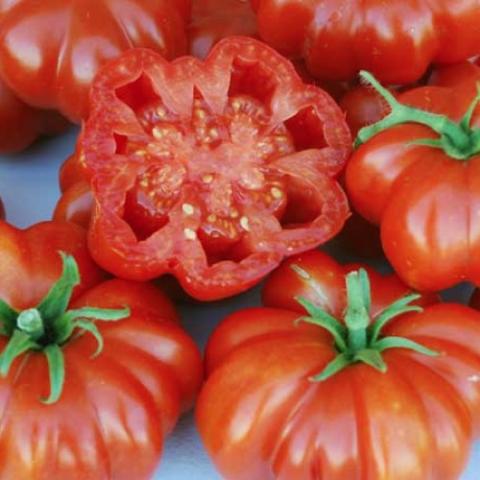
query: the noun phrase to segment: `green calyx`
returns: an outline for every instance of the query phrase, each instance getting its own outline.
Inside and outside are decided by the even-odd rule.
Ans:
[[[17,311],[0,299],[0,335],[9,337],[9,341],[0,356],[0,375],[7,376],[14,360],[28,352],[42,352],[46,357],[48,364],[50,383],[50,396],[42,401],[47,404],[55,403],[61,396],[65,379],[64,357],[62,348],[74,334],[78,336],[87,332],[95,336],[98,346],[92,357],[99,355],[103,348],[103,339],[96,325],[95,321],[116,321],[127,317],[131,314],[128,308],[118,310],[87,307],[74,310],[67,310],[75,286],[79,284],[80,278],[77,264],[73,257],[60,252],[62,258],[63,270],[60,277],[40,303],[36,307],[21,311]]]
[[[329,313],[302,297],[298,297],[297,301],[303,306],[309,315],[298,319],[325,329],[332,334],[337,352],[336,357],[327,365],[323,371],[311,378],[312,381],[324,381],[350,365],[360,362],[367,364],[379,371],[386,372],[387,366],[382,356],[383,351],[393,348],[402,348],[407,349],[430,356],[437,356],[437,353],[407,338],[392,336],[383,337],[381,333],[383,328],[394,318],[408,312],[421,312],[422,307],[410,304],[421,296],[417,294],[411,294],[401,298],[394,302],[386,308],[372,321],[371,316],[371,293],[370,284],[367,272],[363,268],[346,275],[347,306],[344,315],[344,323],[340,322]],[[294,265],[294,270],[298,273],[299,267]],[[306,278],[307,272],[303,272],[302,278]]]
[[[470,127],[473,114],[480,101],[480,88],[477,84],[477,93],[463,117],[459,122],[452,121],[445,115],[436,114],[428,111],[402,104],[368,72],[361,70],[360,75],[362,81],[372,86],[390,106],[390,113],[377,123],[362,128],[358,133],[354,146],[356,148],[377,134],[394,126],[410,123],[414,123],[426,126],[438,134],[439,138],[429,138],[416,140],[412,144],[442,149],[449,157],[459,160],[466,160],[480,152],[480,129]]]

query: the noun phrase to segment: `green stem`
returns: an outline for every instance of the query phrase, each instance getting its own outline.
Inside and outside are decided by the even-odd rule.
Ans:
[[[480,93],[474,98],[462,120],[458,122],[454,122],[445,115],[436,114],[428,111],[402,104],[368,72],[362,71],[360,75],[361,79],[372,86],[388,104],[391,110],[388,115],[376,123],[362,128],[358,133],[354,146],[358,147],[379,133],[392,127],[409,123],[414,123],[426,126],[438,134],[440,138],[436,140],[430,139],[423,139],[411,143],[421,145],[428,145],[441,148],[450,156],[455,159],[464,160],[480,152],[480,142],[477,142],[479,129],[471,129],[470,123],[474,111],[480,101]]]
[[[65,370],[62,346],[69,341],[77,329],[81,334],[90,333],[97,340],[97,348],[92,357],[100,354],[103,348],[103,337],[95,322],[104,321],[116,321],[127,317],[131,314],[128,308],[121,309],[104,309],[92,307],[85,307],[73,310],[68,310],[74,287],[80,283],[80,277],[78,267],[73,257],[62,253],[63,270],[59,279],[52,287],[45,297],[36,307],[17,312],[10,307],[4,302],[0,300],[0,318],[3,324],[0,333],[10,338],[0,357],[0,375],[7,376],[15,359],[30,351],[42,352],[47,359],[49,372],[51,391],[49,397],[43,401],[47,404],[55,403],[60,398],[65,380]]]
[[[365,278],[368,283],[368,278],[359,271],[349,273],[346,277],[347,303],[347,309],[345,315],[345,322],[348,332],[348,347],[351,352],[356,352],[364,349],[367,345],[367,328],[370,322],[370,317],[369,306],[366,302],[365,292],[370,290],[369,283],[364,284]]]
[[[345,276],[347,304],[344,316],[344,324],[328,313],[302,297],[296,299],[304,308],[309,316],[303,316],[299,320],[315,325],[328,331],[334,339],[337,355],[321,372],[311,377],[311,381],[323,381],[351,365],[360,362],[370,366],[381,372],[387,372],[387,365],[382,356],[383,351],[393,348],[402,348],[434,357],[437,353],[407,338],[399,337],[381,337],[381,331],[391,320],[406,313],[416,313],[422,311],[422,307],[410,304],[421,297],[417,294],[410,294],[397,300],[388,306],[373,319],[371,317],[371,288],[367,272],[361,269],[349,273]],[[302,278],[306,278],[307,272],[295,269]],[[324,297],[323,291],[321,297]]]

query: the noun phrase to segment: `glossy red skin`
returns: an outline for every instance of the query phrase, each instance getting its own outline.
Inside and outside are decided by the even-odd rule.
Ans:
[[[92,214],[94,203],[88,178],[88,174],[84,160],[85,160],[80,150],[79,145],[82,141],[78,140],[76,152],[66,159],[61,168],[59,174],[59,183],[61,195],[54,210],[52,218],[57,221],[67,221],[75,223],[85,228],[88,228]]]
[[[74,122],[78,122],[86,116],[88,108],[88,91],[92,80],[101,65],[133,46],[153,48],[169,59],[185,53],[187,44],[185,29],[190,7],[190,0],[137,0],[133,2],[122,0],[46,0],[41,2],[0,0],[0,63],[2,77],[11,89],[26,103],[40,108],[55,109]]]
[[[103,274],[88,256],[84,230],[72,224],[46,222],[22,231],[0,222],[2,267],[0,297],[19,310],[35,306],[59,276],[61,269],[59,249],[75,255],[83,282],[76,288],[70,308],[89,306],[105,308],[122,308],[127,304],[132,311],[129,318],[116,322],[96,322],[105,342],[103,352],[95,358],[90,358],[97,347],[91,335],[84,335],[71,340],[63,347],[66,369],[66,379],[62,395],[57,403],[47,406],[39,401],[50,393],[47,365],[44,355],[33,353],[20,357],[13,365],[8,376],[0,380],[0,399],[3,429],[0,438],[1,463],[0,476],[11,479],[114,480],[150,479],[160,459],[164,438],[173,428],[180,413],[191,406],[202,379],[201,359],[197,347],[178,325],[178,317],[173,306],[160,290],[152,285],[115,279],[103,281]],[[0,350],[5,347],[6,340],[3,336],[0,340]]]
[[[0,152],[1,154],[18,152],[26,148],[36,140],[39,136],[46,135],[52,135],[60,133],[67,127],[68,122],[56,112],[37,109],[29,106],[22,101],[8,88],[4,82],[0,80],[0,125],[2,126],[0,130]]]
[[[358,85],[354,85],[345,92],[339,101],[339,105],[346,114],[346,119],[352,133],[355,138],[360,129],[368,125],[375,123],[389,113],[389,107],[385,100],[370,86]],[[459,85],[465,81],[468,82],[480,80],[480,67],[472,62],[465,61],[452,65],[434,67],[429,74],[418,83],[423,84],[447,87],[454,87]],[[413,87],[390,87],[391,94],[398,95],[400,91],[411,90]]]
[[[204,63],[192,57],[184,57],[170,64],[154,53],[144,50],[133,50],[108,65],[97,78],[92,91],[92,113],[84,128],[78,151],[82,151],[95,198],[95,207],[89,235],[90,250],[97,262],[109,271],[121,277],[139,280],[151,279],[167,273],[174,274],[189,295],[202,300],[212,300],[234,295],[251,287],[277,266],[284,257],[313,248],[335,235],[341,228],[349,213],[346,198],[335,178],[343,167],[350,149],[350,136],[340,110],[326,93],[313,86],[302,84],[290,63],[271,49],[252,39],[241,37],[232,37],[217,44]],[[291,193],[293,218],[285,221],[300,224],[287,229],[268,211],[259,209],[250,196],[250,190],[238,199],[240,212],[238,218],[248,214],[250,225],[239,233],[242,240],[235,244],[236,254],[224,259],[208,258],[204,245],[195,233],[205,225],[201,206],[191,215],[185,214],[182,207],[211,201],[226,204],[215,197],[217,188],[205,187],[196,176],[191,190],[185,182],[179,188],[179,198],[169,211],[169,223],[164,227],[156,227],[143,217],[139,220],[145,230],[151,229],[144,238],[136,236],[131,219],[124,219],[127,192],[134,187],[144,168],[135,153],[116,153],[118,146],[114,132],[145,146],[139,152],[156,147],[165,148],[178,164],[177,153],[192,147],[186,142],[170,150],[143,129],[131,108],[118,99],[115,89],[129,85],[142,74],[158,84],[157,93],[173,112],[180,114],[180,124],[187,126],[192,122],[193,84],[200,91],[213,110],[222,118],[233,62],[257,62],[265,76],[256,86],[255,79],[247,81],[245,89],[274,85],[267,107],[272,110],[268,121],[277,126],[287,119],[298,147],[293,153],[277,156],[268,165],[268,171],[289,179],[293,188],[282,194],[284,198]],[[226,161],[234,168],[244,168],[241,173],[249,176],[255,170],[245,158],[257,159],[256,143],[264,138],[259,134],[242,141],[236,139],[237,132],[232,130],[232,139],[221,140],[220,147],[213,148],[194,145],[192,153],[184,154],[187,160],[199,157],[205,160],[185,164],[188,169],[201,168],[220,173],[218,183],[226,182],[238,189],[239,175],[231,178],[225,172]],[[311,121],[299,126],[297,112],[312,108]],[[301,138],[314,127],[322,132],[324,141],[319,134]],[[294,197],[308,194],[308,201],[297,202]],[[209,189],[204,197],[196,192],[203,188]],[[170,159],[176,172],[181,167]],[[206,208],[206,215],[215,212]]]
[[[259,34],[262,39],[283,53],[305,59],[309,70],[315,77],[339,80],[354,79],[361,69],[371,71],[380,81],[390,84],[406,84],[416,81],[424,74],[431,63],[456,63],[479,53],[480,32],[477,27],[480,20],[480,6],[476,0],[463,0],[461,8],[456,0],[445,0],[434,2],[423,0],[394,0],[387,2],[377,0],[366,3],[358,0],[250,0],[257,13]]]
[[[192,11],[191,20],[188,28],[189,46],[189,51],[192,55],[202,59],[206,57],[213,45],[223,38],[234,35],[240,35],[257,37],[256,17],[248,0],[192,0]]]
[[[389,113],[389,109],[386,103],[372,88],[361,85],[357,85],[348,90],[340,99],[339,104],[346,114],[346,119],[352,132],[353,137],[357,136],[358,131],[365,126],[375,123]],[[383,255],[379,229],[354,211],[336,240],[344,248],[362,257],[379,257]],[[454,65],[435,67],[426,80],[428,85],[451,87],[458,86],[465,82],[480,81],[480,68],[472,62],[462,62]],[[390,89],[393,94],[398,95],[396,89]]]
[[[386,256],[402,280],[418,290],[437,291],[454,285],[465,280],[480,284],[480,238],[477,211],[480,200],[480,159],[478,155],[462,162],[452,159],[438,149],[411,145],[411,140],[436,137],[434,133],[426,127],[413,124],[405,124],[385,131],[372,138],[354,152],[346,169],[346,184],[353,207],[363,216],[373,223],[380,225],[382,242]],[[465,81],[456,87],[424,87],[407,91],[398,98],[402,101],[438,113],[443,113],[457,122],[466,111],[476,91],[476,81]],[[479,115],[475,112],[471,125],[479,127]]]
[[[475,380],[480,366],[480,314],[462,305],[435,304],[426,307],[423,313],[405,315],[393,321],[384,334],[404,336],[441,351],[441,356],[432,358],[401,349],[390,349],[383,354],[389,370],[383,374],[364,364],[355,364],[324,382],[312,383],[307,379],[322,370],[335,354],[331,336],[320,328],[303,323],[294,324],[300,313],[282,308],[265,307],[245,309],[230,315],[217,328],[210,339],[206,353],[209,375],[198,400],[196,414],[198,428],[208,452],[223,478],[231,480],[280,480],[322,478],[330,480],[347,480],[365,478],[372,480],[453,480],[459,478],[466,461],[473,428],[479,427],[480,384]],[[324,256],[314,273],[331,311],[341,311],[344,307],[344,268]],[[380,309],[400,293],[409,290],[397,280],[376,274],[371,279],[375,310]],[[291,304],[293,289],[278,289],[276,298],[281,305]],[[302,289],[307,295],[308,288],[304,285]],[[306,259],[301,265],[308,268]]]
[[[480,310],[480,292],[478,288],[476,288],[473,292],[470,299],[469,304],[471,307],[477,310]]]
[[[265,306],[300,312],[305,312],[304,308],[294,299],[300,295],[313,302],[336,317],[342,316],[345,300],[345,274],[360,267],[358,263],[342,265],[325,253],[319,250],[314,250],[285,260],[267,279],[262,290],[262,302]],[[413,292],[395,275],[382,275],[369,266],[361,264],[361,267],[368,271],[370,281],[374,283],[372,294],[372,315],[376,315],[387,305],[399,298]],[[291,268],[292,264],[297,265],[307,272],[321,286],[321,290],[325,293],[324,303],[317,298],[309,285],[300,278],[296,272]],[[439,298],[436,294],[426,293],[416,302],[423,307],[438,302]]]

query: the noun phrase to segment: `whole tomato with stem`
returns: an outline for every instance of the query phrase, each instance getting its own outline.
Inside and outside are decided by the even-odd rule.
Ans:
[[[160,459],[164,438],[173,428],[181,412],[191,407],[202,380],[201,358],[197,347],[180,327],[174,307],[159,289],[152,285],[115,279],[105,280],[103,273],[93,262],[87,252],[85,231],[72,223],[45,222],[21,231],[1,221],[0,228],[2,243],[0,250],[2,276],[0,284],[0,396],[2,407],[2,431],[0,435],[0,449],[3,455],[0,477],[11,479],[114,480],[147,480],[152,476]]]
[[[359,131],[356,143],[357,147],[346,168],[346,185],[354,209],[370,221],[380,226],[382,243],[387,258],[402,279],[415,289],[437,291],[464,281],[480,282],[480,240],[477,214],[480,192],[478,185],[480,178],[480,133],[477,105],[480,96],[476,93],[476,78],[451,87],[429,86],[409,90],[395,98],[372,77],[364,72],[364,77],[373,84],[389,104],[391,113],[378,122]]]
[[[136,47],[152,48],[170,59],[185,53],[187,48],[186,28],[190,12],[190,0],[44,0],[40,2],[28,0],[0,0],[0,73],[7,85],[27,104],[40,108],[57,110],[72,121],[77,123],[87,116],[88,108],[88,92],[92,81],[100,66],[129,48]]]
[[[480,5],[477,0],[464,0],[460,6],[457,0],[432,1],[420,0],[377,0],[366,2],[355,0],[250,0],[257,14],[259,34],[262,39],[286,55],[304,58],[311,75],[320,78],[334,80],[349,80],[355,78],[361,69],[369,70],[384,83],[391,84],[408,84],[420,79],[431,64],[450,64],[459,62],[480,53],[480,32],[477,26],[480,20]]]
[[[216,328],[205,351],[208,376],[197,403],[196,417],[199,430],[208,452],[223,477],[233,480],[280,480],[321,478],[340,480],[355,478],[409,480],[456,480],[464,468],[473,437],[479,426],[480,385],[477,378],[480,365],[480,314],[463,305],[431,303],[433,299],[414,294],[394,276],[384,277],[360,266],[341,266],[321,252],[308,252],[286,262],[267,282],[264,297],[267,306],[240,310],[229,316]]]
[[[106,66],[97,77],[91,93],[92,111],[81,135],[75,156],[62,170],[63,181],[70,186],[69,178],[85,175],[93,194],[95,208],[89,232],[89,244],[93,257],[107,270],[119,276],[136,280],[146,280],[172,273],[190,295],[200,300],[212,300],[230,296],[250,288],[277,266],[284,257],[313,248],[334,236],[341,228],[349,213],[346,196],[336,180],[351,150],[350,135],[340,110],[328,94],[314,86],[303,84],[290,62],[268,47],[253,39],[242,37],[231,37],[218,43],[204,62],[192,57],[183,57],[171,63],[148,50],[132,50]]]

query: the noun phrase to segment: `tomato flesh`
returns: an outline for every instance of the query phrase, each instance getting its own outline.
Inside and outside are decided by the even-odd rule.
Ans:
[[[128,193],[125,206],[124,217],[140,239],[147,237],[168,223],[168,213],[180,199],[182,187],[187,186],[196,192],[197,203],[182,203],[182,212],[188,216],[199,210],[202,220],[199,237],[207,253],[212,256],[226,250],[241,240],[249,228],[248,218],[244,214],[244,205],[252,205],[279,219],[285,211],[288,185],[286,179],[269,169],[268,161],[295,151],[294,142],[284,123],[270,129],[271,120],[265,107],[261,102],[247,95],[237,95],[230,98],[222,115],[215,115],[201,97],[194,99],[190,124],[178,122],[178,116],[159,99],[136,112],[138,119],[148,136],[148,142],[128,139],[123,147],[128,156],[142,158],[147,168],[140,171],[134,186]]]
[[[313,248],[329,239],[340,229],[348,214],[346,197],[336,181],[351,148],[351,139],[343,117],[338,107],[324,91],[302,83],[291,64],[271,49],[252,39],[237,37],[219,42],[204,63],[192,57],[183,57],[171,63],[146,50],[133,50],[110,65],[99,76],[92,93],[94,113],[86,124],[78,151],[83,153],[96,204],[90,238],[92,253],[104,268],[120,276],[143,281],[167,273],[174,274],[190,294],[203,299],[222,298],[250,287],[276,266],[283,257]]]

